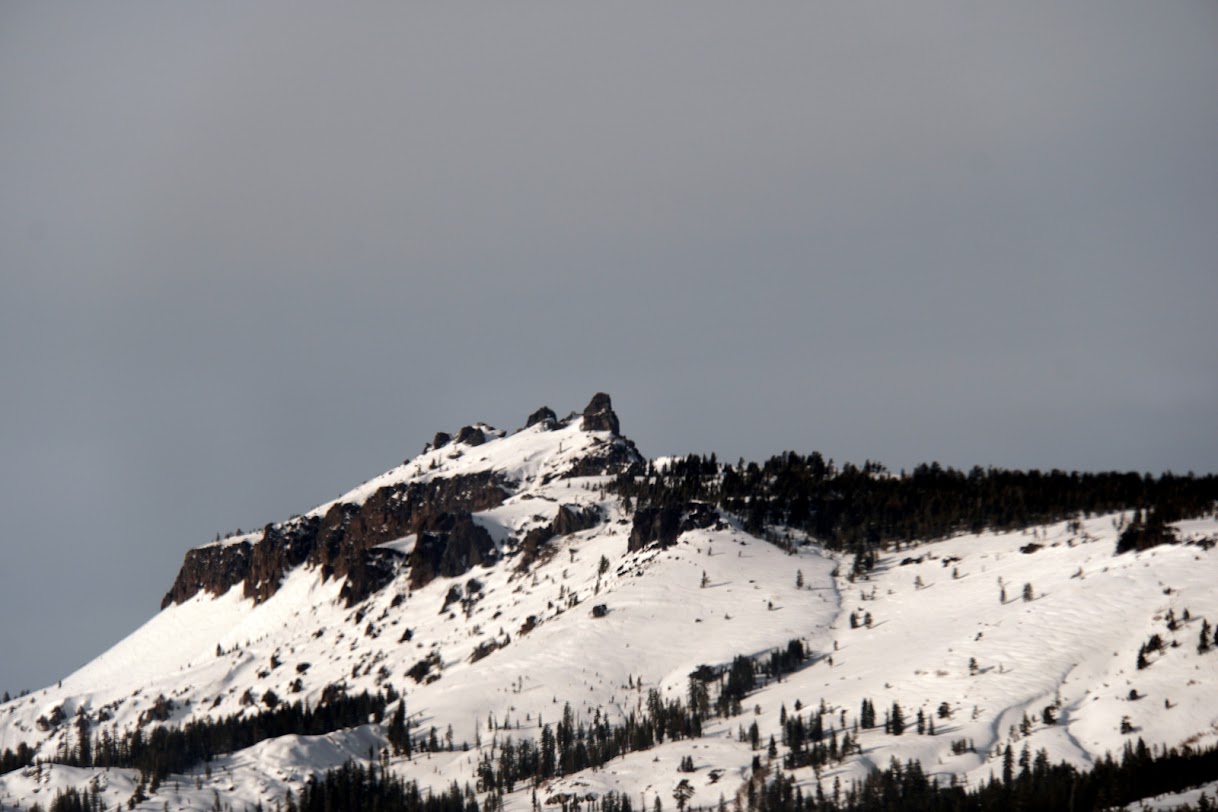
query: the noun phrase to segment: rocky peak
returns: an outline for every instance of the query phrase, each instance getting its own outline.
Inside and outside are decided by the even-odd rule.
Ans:
[[[473,446],[477,446],[483,444],[486,440],[485,434],[480,427],[472,426],[464,426],[459,431],[456,438],[457,443]]]
[[[498,507],[520,489],[568,478],[613,475],[640,468],[645,462],[630,440],[623,437],[609,395],[598,392],[583,411],[579,429],[600,435],[544,438],[531,431],[514,446],[506,433],[481,422],[463,427],[453,435],[439,432],[421,458],[365,483],[339,499],[298,518],[264,527],[263,532],[191,550],[161,607],[184,602],[202,591],[218,596],[241,584],[244,596],[260,603],[274,596],[289,571],[304,565],[317,569],[322,579],[345,579],[342,597],[350,606],[387,585],[403,564],[412,568],[412,584],[416,587],[436,576],[450,577],[496,559],[494,543],[468,519],[473,514]],[[599,513],[563,506],[545,538],[533,538],[533,547],[550,537],[584,530],[602,520]],[[528,427],[540,425],[549,431],[576,429],[573,420],[559,422],[552,410],[544,406],[529,416]],[[379,545],[420,533],[416,555],[406,562],[401,554]],[[440,515],[448,518],[453,526],[432,525]],[[538,443],[555,451],[537,456]],[[485,447],[476,454],[461,453],[476,446]],[[450,453],[435,454],[441,448],[454,448]],[[539,470],[534,457],[546,461]]]
[[[620,435],[620,424],[617,416],[613,411],[610,396],[604,392],[595,394],[583,412],[581,428],[586,431],[608,431],[615,435]]]
[[[554,411],[546,406],[542,406],[528,417],[525,428],[529,428],[540,423],[547,429],[553,429],[557,423],[557,417]]]

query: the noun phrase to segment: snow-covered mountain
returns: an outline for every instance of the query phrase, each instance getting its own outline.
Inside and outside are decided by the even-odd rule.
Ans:
[[[1133,513],[1090,516],[1008,533],[983,532],[881,552],[871,571],[856,575],[849,559],[788,528],[770,527],[764,539],[750,534],[736,517],[702,504],[638,511],[609,486],[621,475],[644,475],[648,463],[621,433],[608,396],[598,394],[583,412],[561,419],[544,407],[511,434],[481,424],[437,436],[421,455],[298,517],[191,550],[159,613],[114,647],[59,683],[0,706],[0,751],[32,747],[39,762],[0,775],[0,810],[50,805],[55,794],[72,786],[99,791],[106,804],[142,809],[272,808],[313,775],[351,761],[372,763],[442,794],[454,781],[511,810],[616,792],[650,808],[656,798],[669,805],[682,781],[695,807],[734,801],[757,773],[785,763],[802,792],[829,791],[892,761],[914,759],[942,782],[984,783],[1024,748],[1085,768],[1139,737],[1149,746],[1218,743],[1218,653],[1200,650],[1201,628],[1218,621],[1218,520],[1212,515],[1175,523],[1180,543],[1116,556],[1116,540]],[[478,764],[499,756],[506,742],[537,741],[562,721],[616,726],[652,712],[657,701],[694,703],[697,684],[721,689],[741,654],[763,665],[793,651],[779,674],[759,672],[740,707],[701,714],[700,728],[632,749],[596,769],[577,769],[493,794]],[[273,735],[143,787],[136,768],[75,766],[83,738],[96,743],[207,720],[251,719],[298,700],[311,709],[366,692],[389,697],[384,716],[313,735]],[[792,757],[789,721],[817,718],[847,753],[814,767]],[[391,715],[400,696],[419,748],[392,747]],[[880,722],[896,705],[905,714],[903,735]],[[865,700],[879,712],[875,727],[858,727]]]

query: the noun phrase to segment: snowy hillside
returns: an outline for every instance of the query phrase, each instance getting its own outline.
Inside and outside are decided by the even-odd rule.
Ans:
[[[1003,753],[1037,752],[1084,767],[1140,737],[1148,746],[1218,743],[1218,652],[1198,650],[1202,626],[1218,623],[1216,518],[1178,522],[1179,543],[1116,556],[1117,534],[1133,515],[1107,514],[1013,532],[971,534],[884,552],[870,571],[852,576],[850,559],[786,528],[770,528],[770,541],[747,534],[735,516],[689,508],[674,544],[640,539],[645,522],[606,486],[640,459],[612,422],[588,418],[612,414],[608,400],[562,422],[548,416],[511,435],[482,426],[436,442],[422,455],[290,523],[347,512],[408,487],[484,475],[503,489],[492,505],[469,513],[494,547],[457,576],[418,577],[419,546],[459,535],[434,517],[413,518],[420,530],[354,551],[389,568],[354,602],[343,579],[306,557],[268,588],[253,568],[219,596],[200,587],[62,682],[0,706],[0,752],[28,745],[42,762],[70,762],[86,736],[119,739],[135,730],[260,714],[299,700],[314,709],[339,695],[400,694],[417,747],[409,756],[391,743],[391,698],[381,719],[319,734],[275,736],[162,779],[134,809],[274,806],[314,774],[353,760],[381,765],[438,793],[467,782],[492,798],[478,764],[500,757],[506,742],[539,741],[566,717],[582,725],[621,725],[650,713],[656,700],[690,702],[696,671],[713,699],[740,654],[764,665],[773,652],[802,652],[777,680],[762,668],[739,708],[703,713],[700,735],[676,735],[624,754],[601,767],[549,778],[537,792],[541,799],[621,793],[639,803],[670,802],[684,780],[696,807],[733,800],[753,773],[782,765],[807,795],[844,785],[893,759],[918,759],[928,775],[975,785],[1003,772]],[[146,794],[135,768],[39,763],[0,775],[0,810],[50,804],[57,790],[90,787],[110,806]],[[834,741],[851,740],[844,758],[801,767],[783,723],[815,717]],[[529,810],[533,785],[521,783],[502,794],[504,809]],[[215,548],[272,543],[280,529],[220,541]],[[896,704],[903,712],[906,730],[885,732],[883,718]],[[874,727],[859,727],[865,699],[879,714]]]

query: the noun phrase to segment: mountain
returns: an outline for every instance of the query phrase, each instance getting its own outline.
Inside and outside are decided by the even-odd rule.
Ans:
[[[624,435],[608,395],[597,394],[583,411],[562,419],[543,406],[513,433],[480,424],[437,435],[419,456],[300,516],[190,550],[157,616],[58,685],[0,704],[0,810],[121,804],[134,809],[307,808],[325,791],[393,778],[439,807],[628,809],[671,805],[797,808],[862,792],[866,776],[899,762],[898,783],[916,776],[977,791],[1007,771],[1013,788],[1024,774],[1052,787],[1052,765],[1067,763],[1078,794],[1125,761],[1149,777],[1167,747],[1202,753],[1218,743],[1217,518],[1209,479],[1135,484],[1159,501],[1100,513],[1053,507],[1062,517],[1012,528],[992,517],[981,528],[901,541],[891,520],[868,541],[844,530],[832,537],[808,533],[860,486],[885,488],[891,505],[904,478],[809,460],[830,496],[772,513],[785,474],[691,458],[648,461]],[[1186,784],[1147,780],[1139,790],[1182,789]],[[1126,498],[1100,479],[1107,508]],[[944,502],[918,480],[919,504]],[[1110,802],[1142,797],[1126,786]]]

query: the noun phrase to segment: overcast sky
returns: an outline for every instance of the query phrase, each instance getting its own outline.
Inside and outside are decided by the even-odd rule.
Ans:
[[[725,459],[818,449],[839,460],[1079,469],[1216,471],[1218,447],[1218,4],[1102,1],[1069,3],[509,4],[4,3],[0,8],[0,632],[0,689],[41,688],[93,657],[155,613],[188,547],[302,511],[417,453],[432,434],[480,419],[514,429],[541,403],[565,414],[608,390],[627,433],[647,455],[716,451]]]

